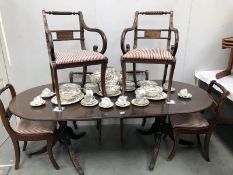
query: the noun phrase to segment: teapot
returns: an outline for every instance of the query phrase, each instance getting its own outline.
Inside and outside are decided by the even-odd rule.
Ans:
[[[93,83],[99,83],[101,80],[101,73],[98,71],[96,71],[92,74],[87,74],[87,78]]]

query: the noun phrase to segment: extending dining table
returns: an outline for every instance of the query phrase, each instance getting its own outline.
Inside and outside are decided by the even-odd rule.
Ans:
[[[45,105],[38,107],[34,107],[30,106],[30,101],[36,96],[40,94],[46,88],[53,88],[50,84],[39,86],[32,88],[20,93],[13,98],[9,104],[9,108],[10,112],[21,118],[30,120],[45,121],[57,121],[59,124],[58,134],[60,138],[59,139],[65,144],[70,156],[71,160],[79,174],[84,174],[84,172],[80,165],[78,160],[75,154],[72,150],[71,143],[71,139],[78,139],[83,135],[76,135],[72,130],[67,124],[67,121],[85,121],[109,119],[116,118],[120,119],[133,118],[155,118],[166,117],[170,115],[182,113],[190,113],[202,111],[210,107],[213,101],[206,91],[203,90],[196,86],[185,83],[174,81],[173,85],[175,88],[175,92],[172,93],[170,99],[173,101],[168,102],[165,100],[151,100],[149,105],[144,107],[135,106],[131,104],[130,106],[123,108],[118,107],[114,105],[112,108],[106,109],[101,108],[97,105],[92,107],[84,107],[79,103],[75,103],[70,105],[64,106],[64,110],[59,112],[53,110],[57,106],[51,103],[51,99],[46,99]],[[155,146],[149,168],[151,171],[154,167],[156,158],[157,158],[159,148],[160,140],[155,144]],[[186,99],[179,97],[176,93],[185,87],[192,94],[192,98]],[[135,96],[134,92],[129,92],[124,95],[127,95],[130,102]],[[118,97],[111,97],[111,99],[114,103]],[[101,96],[95,95],[96,99],[100,100]],[[158,83],[162,83],[159,80]],[[160,131],[160,137],[161,135],[161,129]],[[158,130],[156,130],[156,135]]]

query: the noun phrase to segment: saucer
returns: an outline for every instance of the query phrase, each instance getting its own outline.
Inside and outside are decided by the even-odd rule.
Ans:
[[[49,98],[55,95],[55,93],[53,92],[48,93],[50,94],[43,94],[42,92],[40,96],[43,98]]]
[[[180,94],[179,92],[178,95],[179,97],[188,99],[192,97],[192,94],[189,93],[186,95],[185,96]]]
[[[116,101],[115,104],[116,106],[121,107],[126,107],[130,105],[130,102],[129,101],[125,101],[127,102],[123,105],[120,105],[118,101]]]
[[[80,104],[83,106],[88,106],[88,107],[90,106],[94,106],[98,104],[100,102],[96,99],[92,99],[94,100],[90,103],[85,103],[84,100],[85,99],[83,99]]]
[[[114,103],[112,101],[108,106],[104,105],[100,102],[99,105],[99,107],[104,108],[110,108],[114,106]]]
[[[121,93],[120,89],[119,91],[114,94],[108,94],[110,95],[107,94],[108,97],[112,97],[119,96]],[[96,93],[100,96],[103,96],[101,91],[100,91]]]
[[[174,92],[175,90],[175,88],[173,87],[171,87],[171,92]],[[163,87],[164,92],[165,91],[168,91],[168,89]]]
[[[137,106],[141,106],[141,107],[149,105],[150,101],[149,103],[149,99],[148,101],[147,98],[145,104],[138,104],[136,101],[136,99],[134,99],[130,102],[134,105]]]
[[[147,99],[152,100],[162,100],[167,98],[167,94],[163,92],[162,91],[162,95],[158,96],[146,96]]]
[[[38,107],[43,105],[47,102],[45,100],[41,100],[43,101],[39,104],[37,104],[33,101],[30,102],[30,105],[34,107]]]

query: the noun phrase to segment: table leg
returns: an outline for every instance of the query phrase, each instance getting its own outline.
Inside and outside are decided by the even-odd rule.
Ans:
[[[59,137],[61,141],[64,145],[69,154],[71,160],[73,164],[79,175],[83,175],[85,173],[80,165],[78,160],[75,154],[75,153],[72,148],[71,143],[71,139],[75,139],[75,140],[79,139],[85,135],[87,133],[83,132],[79,133],[80,134],[75,134],[72,129],[71,127],[67,126],[67,122],[63,121],[65,122],[61,121],[63,122],[59,122],[60,127],[59,127],[58,131]]]
[[[149,169],[151,171],[153,170],[156,162],[160,147],[161,140],[162,134],[163,133],[159,132],[154,134],[155,142],[155,146],[152,157],[150,162]]]

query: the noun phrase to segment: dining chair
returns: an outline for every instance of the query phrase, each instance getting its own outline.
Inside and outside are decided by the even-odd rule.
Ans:
[[[57,70],[60,69],[79,67],[83,67],[83,84],[84,86],[87,69],[87,66],[96,65],[101,65],[101,80],[102,94],[106,96],[105,89],[105,74],[108,61],[107,57],[103,55],[105,53],[107,46],[107,40],[105,35],[103,31],[99,29],[93,28],[88,27],[84,21],[82,11],[76,12],[52,11],[47,11],[43,10],[42,12],[43,16],[47,45],[49,58],[53,89],[56,93],[58,104],[59,109],[61,109],[61,102],[60,98],[58,81]],[[79,15],[79,21],[80,29],[78,30],[50,30],[47,20],[47,15],[60,16],[70,16]],[[103,45],[102,44],[102,48],[98,53],[98,46],[96,45],[93,46],[93,51],[87,50],[85,43],[85,31],[94,32],[98,33],[101,36]],[[54,42],[66,42],[70,45],[69,41],[75,41],[73,40],[80,41],[81,49],[70,50],[68,49],[65,51],[58,51],[54,46]]]
[[[172,151],[170,153],[168,157],[168,160],[172,160],[175,155],[176,150],[179,142],[179,136],[182,134],[196,134],[198,141],[199,145],[201,145],[200,136],[200,134],[205,134],[203,153],[203,156],[206,161],[209,161],[209,145],[211,136],[213,131],[217,124],[218,124],[225,101],[227,97],[230,93],[221,85],[214,80],[212,81],[211,81],[208,87],[207,91],[209,95],[213,100],[213,104],[209,109],[210,111],[207,115],[207,111],[187,114],[181,114],[173,115],[169,116],[169,120],[172,127],[173,135],[173,139],[174,139]],[[223,92],[217,97],[213,96],[213,91],[214,87],[220,88],[219,89]]]
[[[59,169],[59,167],[54,158],[52,151],[52,147],[54,143],[54,131],[56,128],[56,122],[44,121],[43,122],[39,121],[34,121],[22,119],[21,118],[15,129],[11,127],[10,120],[13,115],[11,113],[8,108],[5,108],[1,99],[0,97],[0,114],[3,125],[8,133],[12,141],[14,147],[15,155],[15,169],[19,169],[20,158],[20,154],[19,141],[24,141],[23,151],[24,150],[26,150],[27,142],[28,141],[35,141],[46,140],[47,142],[47,150],[49,157],[49,158],[53,165],[55,169]],[[13,98],[17,95],[16,94],[14,87],[10,84],[8,84],[1,89],[0,90],[0,96],[7,93],[7,90],[10,90],[11,97]],[[43,153],[40,151],[36,152],[29,155],[34,155],[40,153],[38,152]]]
[[[168,65],[171,65],[170,72],[168,83],[168,101],[170,98],[172,81],[175,67],[176,63],[176,59],[175,57],[178,47],[179,35],[177,29],[173,27],[173,11],[166,12],[164,11],[150,11],[140,12],[136,11],[134,21],[132,27],[124,29],[121,36],[121,49],[123,53],[121,57],[122,77],[122,94],[126,93],[125,92],[126,82],[126,63],[133,63],[134,80],[135,84],[137,82],[136,75],[136,63],[153,64],[163,64],[165,65],[162,84],[164,84],[166,80],[167,74]],[[139,28],[138,22],[140,18],[138,18],[144,15],[148,17],[153,15],[156,16],[169,16],[169,24],[168,28],[157,28],[155,29]],[[146,39],[165,40],[166,42],[165,46],[160,48],[153,48],[155,47],[147,48],[138,48],[138,40],[144,40]],[[125,45],[126,39],[126,34],[131,31],[135,32],[134,33],[134,37],[133,48],[131,51],[129,43]],[[141,33],[144,32],[144,35]],[[148,20],[147,23],[148,25]]]

